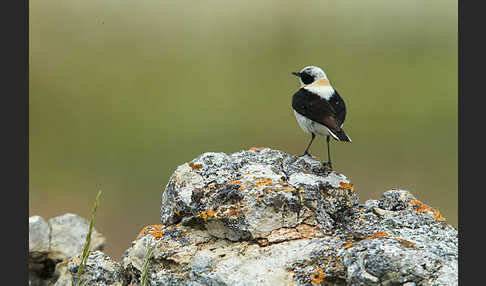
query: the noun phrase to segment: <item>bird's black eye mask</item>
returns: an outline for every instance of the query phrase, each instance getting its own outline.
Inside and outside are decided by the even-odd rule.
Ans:
[[[314,77],[311,75],[305,72],[301,72],[303,73],[300,73],[300,77],[302,82],[306,85],[310,84],[314,81]]]

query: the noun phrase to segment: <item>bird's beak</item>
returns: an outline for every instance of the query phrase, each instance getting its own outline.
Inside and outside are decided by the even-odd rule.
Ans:
[[[292,72],[292,74],[298,77],[300,77],[300,73],[298,72]]]

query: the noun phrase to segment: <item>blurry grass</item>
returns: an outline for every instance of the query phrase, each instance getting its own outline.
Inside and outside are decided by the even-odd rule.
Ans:
[[[144,286],[148,285],[147,282],[147,275],[149,266],[149,262],[152,256],[153,252],[153,247],[149,241],[147,244],[145,256],[145,259],[142,270],[141,285]]]
[[[102,192],[100,189],[96,197],[94,205],[91,212],[90,222],[87,234],[85,243],[82,254],[82,259],[75,277],[72,278],[72,286],[80,286],[85,285],[88,283],[81,279],[82,274],[84,273],[88,257],[89,257],[90,251],[91,237],[93,229],[96,216],[96,212],[99,205],[99,200],[101,196]]]
[[[351,144],[331,143],[335,167],[352,180],[362,201],[378,196],[391,187],[407,188],[419,199],[439,210],[453,225],[457,223],[457,3],[453,1],[318,1],[255,1],[234,2],[156,1],[130,2],[88,0],[81,2],[47,0],[30,2],[29,147],[30,213],[43,215],[54,210],[63,213],[77,208],[71,196],[83,197],[84,191],[102,181],[109,208],[98,223],[108,239],[107,253],[118,257],[127,247],[140,226],[159,222],[160,195],[170,176],[177,166],[207,151],[231,153],[254,146],[268,146],[293,154],[301,154],[309,139],[299,128],[290,107],[291,96],[298,88],[298,82],[289,73],[310,64],[322,66],[333,84],[345,100],[349,111],[344,127],[353,140]],[[323,160],[327,158],[324,139],[318,138],[309,151]],[[109,222],[121,216],[126,219],[126,226],[122,231]],[[63,204],[49,203],[64,196]]]

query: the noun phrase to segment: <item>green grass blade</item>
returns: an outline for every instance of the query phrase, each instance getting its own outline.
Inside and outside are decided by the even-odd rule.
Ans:
[[[86,240],[82,254],[82,259],[77,272],[76,275],[77,279],[75,284],[75,279],[73,276],[72,285],[73,286],[80,286],[87,283],[85,282],[87,281],[81,281],[80,278],[81,276],[84,272],[89,254],[90,252],[89,247],[90,249],[91,237],[92,233],[97,209],[99,205],[99,200],[102,193],[101,189],[100,191],[99,189],[94,205],[92,209],[89,227],[88,232],[86,238]]]
[[[147,286],[147,277],[148,267],[149,261],[153,253],[153,249],[151,244],[149,242],[146,249],[145,258],[145,259],[142,271],[141,285],[143,286]]]

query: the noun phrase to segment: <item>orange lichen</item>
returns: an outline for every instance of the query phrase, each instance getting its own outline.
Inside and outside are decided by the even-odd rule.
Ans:
[[[417,212],[429,212],[430,210],[430,208],[421,202],[417,200],[415,200],[411,202],[411,205],[415,208]]]
[[[239,217],[239,213],[240,213],[239,207],[230,207],[224,212],[224,216],[226,217],[235,218],[235,219]]]
[[[202,211],[200,214],[200,216],[204,219],[202,220],[207,221],[207,212],[206,211]]]
[[[415,199],[415,200],[412,201],[411,204],[415,209],[417,212],[418,213],[427,213],[433,216],[436,220],[440,221],[444,221],[446,219],[445,218],[441,216],[440,212],[437,210],[433,209],[430,207]]]
[[[261,186],[266,186],[273,185],[273,182],[271,178],[263,178],[256,180],[254,184],[254,185],[258,187]]]
[[[433,213],[434,216],[436,220],[441,221],[445,221],[445,218],[441,216],[440,212],[438,210],[434,210]]]
[[[285,227],[272,231],[272,233],[267,237],[269,241],[269,242],[273,243],[276,242],[289,241],[298,239],[302,239],[302,235],[294,228],[286,228]]]
[[[286,192],[292,192],[296,190],[293,186],[285,186],[280,189],[280,190]]]
[[[344,247],[346,249],[347,249],[353,246],[354,244],[352,242],[348,242]]]
[[[242,184],[242,181],[238,180],[233,180],[227,183],[230,185],[237,185]]]
[[[189,165],[192,169],[197,170],[201,169],[202,167],[202,165],[200,164],[193,164],[192,162],[190,163],[189,164]]]
[[[324,280],[325,276],[326,276],[324,271],[320,268],[319,268],[315,270],[315,272],[310,275],[310,278],[313,283],[318,284],[322,283]]]
[[[419,249],[414,245],[416,245],[415,243],[401,238],[394,238],[394,240],[398,241],[400,244],[406,247],[414,249]]]
[[[369,235],[366,239],[368,240],[370,239],[381,238],[387,237],[389,236],[388,233],[384,232],[378,232],[374,234],[370,236]]]
[[[250,151],[261,150],[265,149],[265,147],[252,147],[248,150]]]
[[[296,227],[298,232],[305,238],[311,238],[318,237],[322,235],[322,231],[317,227],[305,224],[301,224],[297,226]]]
[[[144,236],[148,234],[152,235],[157,240],[163,237],[164,233],[165,233],[164,230],[162,230],[164,226],[162,225],[149,225],[147,226],[146,226],[140,231],[139,236]]]
[[[340,182],[340,187],[346,189],[351,190],[349,191],[354,192],[354,185],[352,184],[347,183],[343,181]]]
[[[211,208],[211,209],[207,211],[207,213],[208,217],[212,217],[216,215],[216,211],[215,210]]]
[[[179,216],[180,214],[180,212],[177,208],[177,203],[178,202],[174,201],[174,206],[173,210],[176,215]]]
[[[414,249],[419,249],[415,246],[416,244],[415,243],[401,238],[390,238],[400,243],[402,246]],[[379,238],[388,238],[389,236],[389,234],[385,232],[378,232],[366,238],[366,240],[367,240]],[[344,245],[344,249],[347,249],[355,245],[351,241]],[[360,241],[363,239],[360,237],[356,237],[357,240]]]
[[[211,208],[212,209],[201,211],[202,212],[198,215],[203,218],[204,221],[207,221],[208,217],[212,217],[215,216],[216,212],[217,211],[213,211],[215,210]]]

